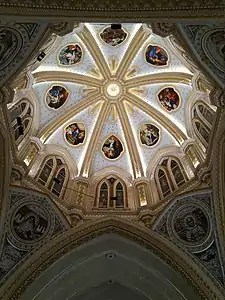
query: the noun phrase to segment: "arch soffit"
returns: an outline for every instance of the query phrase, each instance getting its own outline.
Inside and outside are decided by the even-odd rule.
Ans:
[[[179,250],[176,246],[164,239],[157,233],[144,227],[116,217],[112,217],[110,218],[102,218],[95,221],[86,223],[77,228],[73,228],[44,246],[38,253],[38,251],[16,271],[14,276],[7,283],[4,288],[6,299],[18,299],[23,291],[45,270],[67,253],[71,252],[79,246],[84,245],[85,243],[105,234],[113,233],[132,241],[140,245],[149,250],[154,254],[161,259],[175,271],[188,281],[188,284],[193,287],[195,291],[199,292],[200,299],[208,299],[209,294],[214,299],[222,299],[219,291],[213,286],[211,282],[201,269],[184,253]]]
[[[213,209],[214,207],[214,214],[217,224],[217,228],[219,232],[219,238],[221,242],[221,249],[225,248],[224,247],[225,235],[225,225],[224,221],[225,217],[225,188],[224,184],[225,176],[225,167],[224,169],[225,161],[225,124],[224,120],[225,116],[225,111],[223,111],[220,116],[218,124],[218,131],[215,136],[215,142],[213,146],[212,153],[213,153],[212,160],[212,174],[213,188],[214,204]]]
[[[202,70],[207,77],[208,78],[215,82],[216,85],[223,89],[224,85],[224,84],[219,77],[217,73],[213,71],[210,67],[205,61],[206,61],[205,56],[207,58],[204,52],[205,57],[202,57],[199,53],[200,49],[196,49],[196,44],[195,39],[193,42],[191,39],[188,33],[188,24],[178,24],[176,28],[177,32],[177,33],[182,40],[188,52],[191,53],[198,65]],[[201,38],[197,34],[194,38],[197,40]],[[210,28],[213,28],[217,26],[213,24]]]

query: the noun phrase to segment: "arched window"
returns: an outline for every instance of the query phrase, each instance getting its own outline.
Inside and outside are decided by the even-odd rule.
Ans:
[[[192,116],[194,131],[197,136],[204,147],[207,148],[208,142],[209,144],[210,135],[212,127],[214,116],[214,112],[207,104],[202,101],[196,102],[192,109]]]
[[[38,181],[39,182],[43,185],[46,185],[48,183],[50,176],[52,172],[53,166],[53,159],[51,158],[52,159],[48,159],[44,165],[44,166],[39,176]]]
[[[66,187],[67,182],[69,177],[68,170],[68,169],[65,163],[63,163],[62,159],[58,157],[52,157],[46,159],[42,168],[37,177],[38,182],[54,193],[54,194],[58,196],[58,197],[61,196],[63,191]]]
[[[171,159],[170,166],[171,172],[172,170],[173,178],[174,178],[176,183],[178,187],[182,185],[184,182],[185,184],[185,179],[182,171],[181,170],[180,166],[178,164],[175,160]]]
[[[164,197],[165,197],[169,194],[171,193],[171,188],[168,181],[165,171],[160,168],[158,171],[158,178],[161,190]]]
[[[119,182],[116,186],[116,207],[124,207],[124,192],[122,184]]]
[[[14,133],[16,143],[19,144],[23,137],[27,134],[31,127],[33,115],[33,106],[28,100],[24,99],[22,100],[16,104],[15,104],[11,110],[11,122]],[[18,122],[18,118],[20,118],[20,122]]]
[[[53,188],[52,186],[52,191],[55,195],[60,196],[61,191],[64,185],[65,177],[66,177],[66,173],[65,168],[62,168],[58,173],[55,178],[58,180],[54,181]]]
[[[181,164],[177,159],[173,158],[168,158],[163,160],[157,168],[156,173],[156,181],[159,191],[160,196],[161,194],[161,198],[163,198],[167,196],[172,192],[181,186],[187,181],[187,177],[185,172]]]
[[[97,197],[97,207],[100,208],[123,208],[125,207],[125,203],[126,191],[123,183],[122,183],[117,179],[113,177],[108,177],[110,178],[105,179],[103,183],[100,183],[98,190]]]
[[[106,208],[108,207],[109,197],[109,189],[107,183],[104,182],[101,186],[100,188],[99,199],[99,208]]]

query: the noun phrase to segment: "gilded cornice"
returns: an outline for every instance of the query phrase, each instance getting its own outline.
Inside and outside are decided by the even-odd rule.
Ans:
[[[222,300],[223,296],[221,293],[204,273],[185,252],[180,251],[177,247],[153,231],[136,224],[117,218],[111,217],[92,222],[88,222],[77,228],[71,229],[56,239],[43,246],[40,252],[36,252],[29,260],[25,262],[21,268],[16,271],[14,276],[11,277],[2,289],[2,299],[18,300],[24,291],[36,278],[55,262],[63,256],[79,246],[97,237],[105,234],[112,233],[119,235],[143,246],[161,259],[170,266],[182,277],[186,279],[191,287],[192,286],[199,297],[199,299]]]
[[[192,0],[186,2],[179,0],[168,1],[164,0],[159,2],[155,0],[150,1],[146,0],[140,2],[137,0],[133,1],[123,0],[118,6],[118,1],[115,0],[107,1],[102,0],[98,1],[86,1],[78,2],[74,0],[68,0],[63,2],[58,0],[45,0],[41,2],[37,0],[30,2],[23,0],[18,1],[14,0],[6,2],[1,0],[0,3],[0,8],[1,14],[8,15],[19,15],[23,18],[25,16],[33,16],[50,20],[70,20],[70,19],[78,21],[95,21],[100,19],[106,21],[123,19],[128,21],[135,20],[140,21],[159,20],[167,19],[172,17],[177,20],[186,19],[196,19],[196,17],[204,19],[209,18],[224,18],[225,4],[223,0],[208,1]]]

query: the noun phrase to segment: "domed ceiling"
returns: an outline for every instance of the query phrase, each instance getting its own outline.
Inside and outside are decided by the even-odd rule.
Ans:
[[[164,39],[152,33],[151,28],[144,24],[122,24],[122,29],[111,29],[111,24],[85,24],[77,25],[73,32],[63,37],[58,37],[50,51],[33,73],[32,87],[36,93],[39,108],[36,115],[39,123],[39,129],[38,136],[45,145],[58,145],[68,153],[77,166],[77,176],[90,177],[97,172],[101,172],[108,168],[124,171],[133,179],[146,176],[158,152],[169,147],[178,148],[189,139],[187,125],[187,115],[186,111],[189,97],[193,89],[191,82],[193,75],[175,52],[168,39]]]

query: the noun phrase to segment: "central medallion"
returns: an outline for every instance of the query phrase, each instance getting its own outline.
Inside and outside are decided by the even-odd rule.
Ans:
[[[105,86],[105,92],[106,96],[113,99],[118,98],[121,94],[122,91],[120,83],[116,82],[112,81],[114,82],[110,81],[112,82],[108,82]]]

